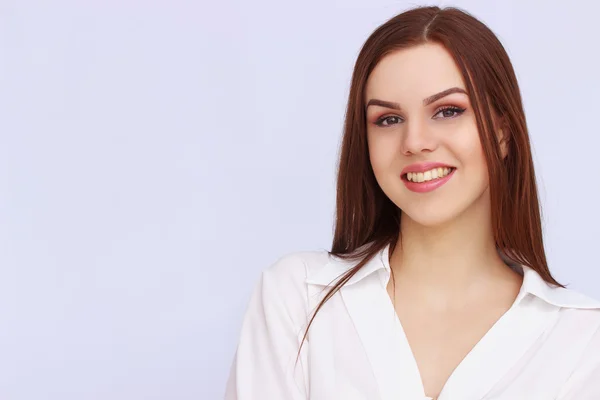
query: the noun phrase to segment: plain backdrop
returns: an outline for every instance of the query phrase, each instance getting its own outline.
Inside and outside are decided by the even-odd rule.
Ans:
[[[287,252],[329,249],[334,213],[335,166],[352,67],[361,45],[374,29],[393,15],[422,2],[361,0],[284,2],[280,1],[104,0],[52,1],[0,0],[0,400],[84,400],[221,399],[247,302],[261,271]],[[489,25],[505,45],[514,64],[522,90],[534,150],[543,206],[547,250],[551,268],[560,282],[600,299],[600,275],[596,253],[600,243],[600,128],[600,50],[597,18],[600,8],[596,1],[458,1],[425,3],[461,6]]]

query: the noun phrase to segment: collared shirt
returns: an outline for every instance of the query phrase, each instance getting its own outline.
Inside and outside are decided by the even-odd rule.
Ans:
[[[386,288],[390,276],[389,244],[359,270],[319,311],[309,331],[308,338],[298,356],[300,345],[309,317],[336,278],[356,264],[329,255],[326,251],[298,252],[287,254],[265,270],[256,286],[243,321],[239,342],[226,389],[225,400],[334,400],[427,400],[417,365]],[[512,306],[493,326],[454,370],[437,400],[547,400],[600,400],[600,302],[572,290],[550,286],[531,268],[520,266],[523,281],[520,291]]]

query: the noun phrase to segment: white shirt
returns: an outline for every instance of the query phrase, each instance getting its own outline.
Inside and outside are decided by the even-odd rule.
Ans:
[[[301,339],[311,312],[329,289],[333,280],[357,263],[329,256],[326,251],[298,252],[288,254],[263,271],[261,278],[253,294],[243,322],[240,338],[225,394],[226,400],[334,400],[423,400],[427,399],[417,365],[386,288],[390,273],[388,245],[350,279],[320,310],[311,327],[297,364],[295,364]],[[572,290],[551,287],[532,269],[518,266],[524,277],[522,287],[513,305],[474,347],[452,373],[437,400],[478,400],[482,399],[521,400],[600,400],[600,303]]]

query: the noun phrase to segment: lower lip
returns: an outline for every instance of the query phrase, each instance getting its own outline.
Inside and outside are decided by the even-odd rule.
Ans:
[[[409,181],[404,177],[402,179],[404,183],[408,189],[414,192],[423,193],[432,191],[447,183],[457,169],[453,169],[449,174],[442,178],[435,179],[430,181],[420,183]]]

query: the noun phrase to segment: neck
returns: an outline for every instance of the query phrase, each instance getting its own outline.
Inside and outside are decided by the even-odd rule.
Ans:
[[[506,272],[505,266],[497,252],[491,224],[491,212],[488,200],[485,195],[465,212],[447,223],[435,226],[422,226],[404,214],[401,217],[401,233],[395,249],[390,259],[390,264],[396,279],[400,277],[414,287],[428,288],[439,293],[465,293],[470,285]]]

